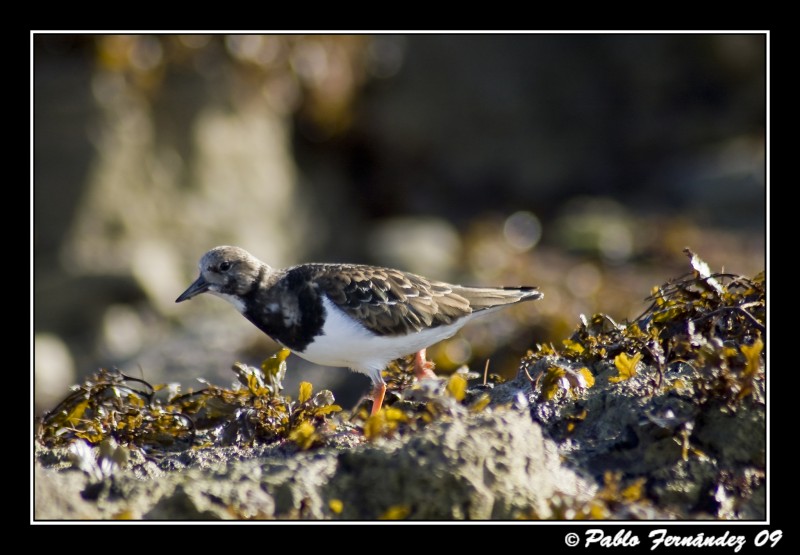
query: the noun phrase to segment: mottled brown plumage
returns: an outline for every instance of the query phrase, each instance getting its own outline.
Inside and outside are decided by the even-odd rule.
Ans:
[[[318,266],[314,279],[333,302],[347,314],[356,319],[369,330],[382,335],[399,335],[418,331],[424,328],[449,323],[471,311],[469,301],[463,297],[453,293],[451,288],[443,284],[429,281],[419,276],[390,269],[361,266],[325,266]]]

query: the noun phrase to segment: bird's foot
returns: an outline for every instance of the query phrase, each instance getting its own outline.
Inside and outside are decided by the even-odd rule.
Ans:
[[[416,353],[415,358],[414,371],[416,379],[419,380],[429,378],[437,378],[436,374],[433,371],[435,364],[431,361],[426,360],[426,349],[423,349]]]

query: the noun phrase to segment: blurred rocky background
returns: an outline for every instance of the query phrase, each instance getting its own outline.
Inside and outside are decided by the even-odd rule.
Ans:
[[[546,299],[475,323],[430,352],[442,373],[466,363],[481,371],[489,358],[492,371],[513,376],[522,355],[535,344],[567,338],[581,315],[603,311],[621,320],[638,316],[651,287],[688,270],[683,248],[689,246],[717,270],[752,276],[766,267],[765,129],[766,125],[766,38],[758,34],[309,35],[114,35],[36,34],[33,39],[34,177],[33,265],[35,413],[54,407],[71,385],[103,365],[155,383],[175,382],[196,387],[198,377],[229,386],[233,361],[256,364],[278,348],[227,304],[210,297],[175,306],[174,300],[196,276],[198,258],[212,246],[235,243],[276,267],[307,261],[343,261],[385,264],[464,284],[541,286]],[[288,390],[302,379],[332,390],[346,409],[368,390],[368,379],[343,369],[320,369],[292,356],[289,362]]]

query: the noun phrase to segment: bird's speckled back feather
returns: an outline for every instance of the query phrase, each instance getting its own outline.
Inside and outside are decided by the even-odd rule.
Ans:
[[[476,288],[450,285],[414,274],[392,269],[361,265],[313,264],[305,265],[310,271],[310,277],[327,297],[347,314],[359,320],[367,329],[382,335],[401,335],[431,327],[450,324],[462,316],[526,300],[533,300],[542,297],[541,293],[533,287],[505,288]]]

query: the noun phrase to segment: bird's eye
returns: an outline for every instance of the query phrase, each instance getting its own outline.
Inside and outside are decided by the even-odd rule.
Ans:
[[[225,262],[220,263],[219,268],[220,271],[225,272],[229,270],[231,266],[231,263],[227,261],[223,261]]]

